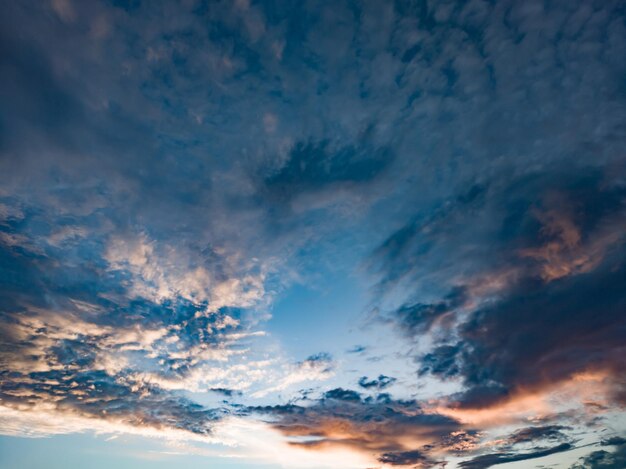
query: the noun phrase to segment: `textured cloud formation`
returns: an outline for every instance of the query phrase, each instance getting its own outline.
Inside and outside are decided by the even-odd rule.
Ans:
[[[303,405],[294,404],[253,408],[249,411],[272,417],[273,426],[292,439],[291,444],[319,450],[332,446],[347,447],[359,451],[369,453],[378,458],[380,462],[396,465],[411,464],[434,464],[429,453],[440,451],[442,447],[449,449],[465,434],[456,420],[434,413],[426,413],[416,401],[393,400],[388,394],[380,394],[375,397],[364,397],[355,391],[337,388],[325,393],[318,399]],[[420,449],[410,449],[411,445],[420,447]]]
[[[485,469],[493,466],[510,462],[523,461],[547,456],[572,449],[571,445],[566,442],[555,447],[543,450],[539,450],[529,453],[519,453],[515,454],[507,453],[498,453],[482,455],[470,460],[466,461],[460,463],[460,467],[474,469]]]
[[[94,239],[77,239],[60,246],[50,241],[49,236],[29,237],[28,229],[22,230],[23,239],[10,239],[11,228],[18,224],[37,224],[37,215],[26,215],[2,220],[1,256],[3,261],[2,312],[0,321],[2,381],[0,391],[2,407],[28,413],[42,410],[59,413],[55,418],[78,416],[114,421],[132,426],[180,429],[202,434],[210,432],[211,423],[220,414],[169,392],[168,382],[187,383],[186,390],[202,384],[186,381],[210,363],[223,363],[239,353],[246,334],[239,324],[236,309],[225,309],[222,296],[218,297],[218,309],[212,308],[208,297],[198,299],[176,287],[176,281],[164,281],[169,288],[156,295],[152,294],[152,278],[116,264],[101,252],[107,248],[93,248]],[[144,254],[129,253],[125,265],[147,264]],[[202,378],[209,382],[216,378],[209,375]],[[188,289],[194,283],[184,282]]]
[[[126,433],[211,443],[247,424],[263,442],[282,438],[317,464],[325,454],[355,456],[318,464],[333,467],[487,467],[517,462],[593,468],[623,466],[626,334],[626,94],[626,10],[620,0],[374,1],[128,1],[26,0],[4,4],[0,26],[0,433],[35,436],[85,431]],[[228,453],[258,461],[242,447],[267,445],[231,436]]]
[[[616,469],[622,467],[626,464],[626,442],[623,438],[615,437],[615,438],[602,442],[603,446],[616,446],[615,450],[610,452],[605,450],[601,450],[595,451],[582,458],[580,462],[571,466],[571,469],[581,469],[585,468],[594,469],[598,469],[602,468],[609,469]]]
[[[583,174],[545,172],[474,187],[468,192],[447,202],[426,219],[417,218],[393,235],[375,253],[376,262],[384,262],[383,284],[399,286],[413,282],[419,286],[437,283],[442,296],[431,303],[406,303],[384,315],[412,341],[430,337],[431,347],[416,347],[419,377],[431,376],[459,383],[462,390],[446,397],[446,406],[454,410],[446,414],[475,424],[500,420],[512,424],[523,415],[539,417],[565,404],[555,394],[569,386],[570,406],[578,401],[580,415],[589,412],[581,406],[595,402],[621,413],[624,403],[624,347],[626,302],[624,297],[626,200],[623,181],[601,171],[588,170]],[[548,456],[575,448],[562,425],[522,428],[498,444],[500,452],[482,454],[460,463],[460,467],[483,467]],[[518,445],[536,438],[561,444],[535,447]],[[516,417],[512,410],[519,405],[527,408]],[[446,250],[449,257],[441,262],[437,252]],[[591,429],[598,424],[591,419],[584,425]],[[412,297],[423,293],[404,288]]]
[[[408,248],[417,250],[426,264],[437,249],[447,249],[463,271],[455,272],[454,264],[430,271],[428,275],[449,276],[448,284],[453,293],[430,305],[402,306],[390,315],[407,334],[418,335],[436,328],[440,330],[440,342],[455,341],[438,345],[420,358],[422,372],[448,378],[461,377],[468,389],[458,397],[459,405],[482,407],[515,395],[550,386],[584,372],[606,372],[614,385],[612,397],[615,402],[623,402],[623,340],[626,324],[622,313],[626,307],[622,287],[625,276],[624,265],[625,192],[621,181],[612,181],[605,176],[588,171],[586,176],[548,175],[529,176],[501,189],[492,186],[448,205],[428,222],[413,223],[393,236]],[[454,232],[457,223],[469,222],[469,217],[485,222]],[[377,255],[392,255],[390,240]],[[401,258],[393,266],[392,275],[406,264]],[[429,230],[422,236],[425,224]]]

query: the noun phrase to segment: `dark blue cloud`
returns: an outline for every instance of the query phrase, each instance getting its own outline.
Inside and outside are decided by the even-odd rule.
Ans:
[[[357,345],[347,350],[347,353],[354,354],[360,354],[366,351],[368,347],[360,345]]]
[[[485,469],[497,465],[512,462],[529,460],[543,457],[575,449],[570,443],[562,443],[562,444],[546,449],[539,449],[535,451],[526,453],[496,453],[481,455],[467,461],[464,461],[459,464],[461,468],[478,469]]]
[[[396,380],[396,378],[391,377],[384,375],[379,375],[379,377],[375,379],[370,380],[365,376],[361,377],[358,382],[359,386],[365,389],[369,389],[372,388],[381,390],[393,384]]]
[[[275,173],[264,179],[265,190],[274,196],[282,199],[297,196],[300,192],[322,190],[332,184],[353,184],[366,183],[379,176],[381,172],[393,162],[393,155],[390,149],[373,147],[365,137],[358,147],[350,146],[337,148],[333,148],[328,141],[301,143],[296,144],[292,149],[286,164]]]
[[[617,439],[612,442],[604,442],[603,445],[612,445],[616,446],[614,451],[599,450],[591,452],[589,455],[580,458],[579,462],[572,465],[570,469],[618,469],[622,467],[626,464],[626,445],[624,439],[616,436]]]
[[[465,340],[455,362],[449,362],[448,368],[441,360],[432,369],[449,376],[456,369],[460,369],[470,390],[460,400],[466,404],[481,406],[508,396],[518,388],[532,388],[564,380],[578,372],[591,369],[604,369],[617,378],[620,370],[621,338],[625,332],[621,313],[626,305],[621,291],[625,272],[622,266],[610,262],[600,272],[555,282],[553,286],[537,289],[532,285],[524,284],[500,304],[475,312],[462,327],[461,334]],[[623,401],[623,390],[618,388],[613,398]],[[506,357],[500,353],[504,346],[507,351]],[[545,312],[540,318],[535,315],[537,311]],[[621,386],[621,382],[613,380],[616,385]]]
[[[420,303],[403,305],[393,312],[394,319],[399,321],[403,329],[410,335],[422,334],[428,332],[434,324],[439,321],[445,321],[447,315],[454,312],[456,308],[462,305],[465,300],[464,288],[457,288],[441,301],[433,304],[428,304]]]

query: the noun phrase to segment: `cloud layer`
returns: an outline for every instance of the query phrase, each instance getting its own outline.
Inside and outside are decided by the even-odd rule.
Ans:
[[[226,455],[279,464],[280,441],[328,467],[492,467],[525,460],[567,467],[621,467],[624,457],[626,297],[626,94],[626,11],[621,1],[306,1],[169,2],[52,0],[9,2],[0,18],[0,304],[0,428],[3,435],[34,436],[76,432],[123,433],[220,446]],[[242,434],[237,425],[248,425],[279,450]]]

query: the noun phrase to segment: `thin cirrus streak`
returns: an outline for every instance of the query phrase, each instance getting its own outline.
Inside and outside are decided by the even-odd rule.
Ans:
[[[626,294],[626,100],[626,10],[620,1],[366,1],[360,2],[210,1],[53,0],[6,3],[0,23],[0,467],[193,467],[468,468],[549,466],[570,469],[620,468],[626,466]]]

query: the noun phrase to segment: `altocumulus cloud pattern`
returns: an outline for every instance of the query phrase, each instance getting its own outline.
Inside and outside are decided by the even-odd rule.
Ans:
[[[0,468],[301,468],[365,469],[397,467],[463,469],[510,468],[619,469],[626,465],[626,5],[620,0],[366,0],[362,1],[204,0],[25,0],[1,2],[0,26]]]

